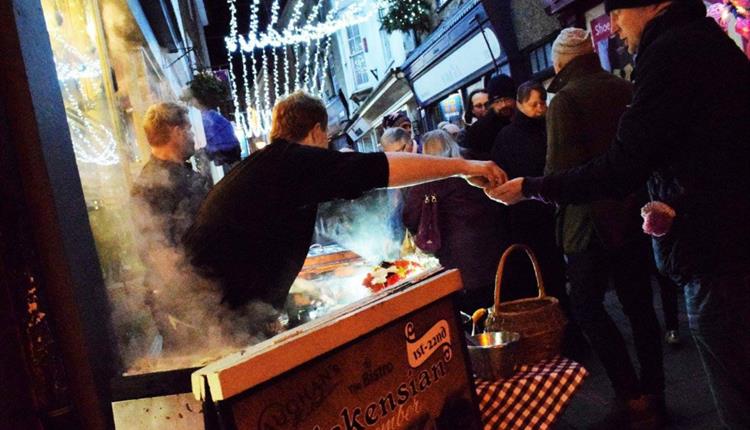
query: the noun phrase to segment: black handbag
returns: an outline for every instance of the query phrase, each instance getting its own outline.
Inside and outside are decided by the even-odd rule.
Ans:
[[[441,246],[441,238],[439,226],[438,205],[438,200],[435,192],[427,192],[424,197],[423,203],[421,209],[420,220],[417,232],[414,238],[415,245],[425,252],[429,253],[433,253],[439,250]]]

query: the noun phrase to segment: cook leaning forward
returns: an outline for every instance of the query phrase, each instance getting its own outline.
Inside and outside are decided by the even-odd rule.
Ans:
[[[506,182],[506,174],[492,161],[476,161],[403,153],[373,153],[339,152],[328,149],[327,112],[322,101],[303,92],[296,92],[277,103],[274,109],[269,145],[241,162],[213,188],[199,210],[194,224],[190,227],[183,240],[191,262],[203,275],[218,282],[223,290],[223,303],[239,313],[252,301],[263,301],[278,309],[283,308],[291,286],[302,267],[313,235],[318,203],[341,198],[352,199],[371,189],[407,186],[453,176],[462,176],[474,185],[487,188]]]

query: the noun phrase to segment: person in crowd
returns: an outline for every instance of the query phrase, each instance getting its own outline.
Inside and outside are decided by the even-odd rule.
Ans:
[[[448,122],[446,122],[439,126],[438,129],[444,131],[450,135],[453,140],[457,143],[461,137],[462,129],[456,125]]]
[[[229,94],[229,90],[223,82],[209,73],[199,73],[189,84],[190,94],[192,98],[192,103],[201,112],[203,127],[206,139],[206,156],[218,166],[229,166],[241,159],[241,148],[231,123],[217,110]]]
[[[414,134],[412,123],[405,111],[397,111],[385,116],[382,122],[382,127],[386,130],[390,128],[400,128],[408,132],[410,136],[412,144],[410,147],[410,152],[419,153],[421,148],[419,139]]]
[[[464,117],[466,125],[468,126],[472,124],[476,121],[484,117],[487,112],[488,92],[483,88],[477,89],[470,92],[468,96],[466,105],[469,109],[466,109]]]
[[[183,238],[190,260],[201,274],[218,282],[223,291],[223,303],[236,312],[244,312],[250,302],[261,301],[283,310],[291,286],[305,260],[313,233],[318,203],[338,198],[353,199],[369,189],[406,186],[452,176],[462,176],[481,186],[495,185],[505,180],[505,174],[494,163],[428,156],[399,152],[343,153],[327,149],[328,139],[326,128],[328,121],[326,109],[322,101],[303,92],[296,92],[277,102],[272,114],[271,143],[242,161],[213,188],[200,208],[196,220]]]
[[[149,107],[144,118],[144,128],[151,152],[149,159],[131,188],[131,199],[135,223],[141,236],[138,241],[140,255],[147,269],[144,283],[146,287],[145,305],[149,308],[164,342],[163,349],[172,352],[189,344],[188,338],[197,334],[183,326],[177,327],[169,322],[169,316],[184,316],[159,297],[159,291],[173,287],[175,269],[181,270],[184,264],[181,249],[181,237],[192,223],[201,203],[209,191],[209,180],[192,170],[188,160],[195,153],[195,145],[187,108],[175,103],[159,103]]]
[[[516,85],[509,76],[501,74],[491,78],[488,88],[487,112],[484,116],[469,127],[462,145],[465,149],[463,156],[468,159],[488,160],[493,144],[498,133],[510,123],[515,110]]]
[[[199,207],[209,190],[209,180],[192,170],[188,160],[195,152],[195,143],[187,108],[175,103],[159,103],[149,107],[144,118],[144,128],[151,152],[149,159],[142,169],[130,191],[137,215],[136,220],[143,235],[158,240],[166,246],[178,246],[184,233],[192,223]]]
[[[393,234],[392,238],[403,245],[406,235],[406,228],[404,225],[402,216],[405,199],[405,189],[395,189],[375,190],[371,192],[371,196],[375,198],[382,199],[385,219],[387,217],[389,230]],[[386,129],[381,137],[379,146],[385,152],[413,152],[414,144],[412,137],[411,131],[400,127],[392,127]]]
[[[459,178],[449,178],[438,181],[417,185],[408,189],[403,215],[404,223],[413,235],[418,234],[425,198],[436,199],[431,204],[436,204],[440,246],[434,254],[445,268],[458,268],[461,273],[464,290],[460,303],[460,309],[469,314],[480,308],[491,305],[493,296],[495,274],[503,246],[501,233],[493,215],[500,208],[486,197],[480,189],[471,186]],[[440,129],[423,134],[423,146],[424,154],[442,157],[459,157],[459,148],[448,133]]]
[[[411,133],[405,129],[400,127],[392,127],[385,129],[381,137],[379,147],[385,152],[406,152],[408,153],[413,152],[413,143]]]
[[[531,175],[542,175],[545,166],[547,142],[545,120],[547,92],[541,84],[532,81],[521,84],[517,91],[516,103],[517,111],[511,123],[498,133],[491,152],[491,159],[497,164],[502,166],[510,178]],[[529,246],[538,258],[548,293],[566,303],[564,264],[563,258],[555,243],[554,218],[554,209],[540,202],[523,202],[523,203],[508,209],[502,222],[506,222],[510,243],[521,243]],[[502,299],[506,301],[522,298],[534,297],[538,294],[537,283],[527,257],[522,254],[515,254],[510,257],[507,263],[507,277]]]
[[[610,425],[625,425],[626,421],[661,419],[660,407],[643,409],[647,399],[662,399],[664,390],[664,377],[659,325],[652,301],[650,252],[646,238],[640,231],[640,198],[634,193],[623,200],[608,199],[582,204],[561,204],[557,209],[557,223],[558,241],[566,256],[572,308],[575,319],[589,340],[592,348],[601,361],[612,383],[616,400],[607,419]],[[607,151],[615,137],[618,121],[632,98],[632,84],[603,70],[592,46],[590,33],[579,28],[567,28],[562,31],[553,44],[552,57],[556,76],[548,88],[557,95],[552,100],[547,117],[548,143],[545,173],[556,173],[578,166]],[[640,370],[640,379],[629,357],[625,341],[604,306],[604,296],[611,282],[632,328]],[[542,176],[538,173],[521,176]],[[600,94],[608,94],[603,101]]]
[[[612,32],[623,40],[631,53],[638,53],[633,74],[635,81],[633,101],[620,119],[615,141],[604,154],[579,167],[542,177],[517,178],[487,192],[492,197],[509,205],[528,198],[564,204],[589,202],[607,198],[622,198],[648,182],[653,210],[645,212],[646,224],[660,228],[652,233],[656,258],[671,278],[684,288],[689,328],[703,362],[720,419],[727,428],[750,429],[750,319],[750,200],[746,197],[750,184],[750,147],[747,143],[746,124],[750,114],[750,64],[737,45],[707,16],[703,1],[605,0],[605,7],[611,18]]]

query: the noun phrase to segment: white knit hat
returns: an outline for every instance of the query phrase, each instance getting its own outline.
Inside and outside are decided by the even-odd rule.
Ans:
[[[594,52],[590,33],[588,31],[578,28],[564,28],[555,40],[552,46],[552,50],[553,58],[560,56],[574,57]]]

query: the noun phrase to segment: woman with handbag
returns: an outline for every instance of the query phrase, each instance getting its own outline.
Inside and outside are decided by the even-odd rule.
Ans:
[[[403,215],[405,225],[414,237],[415,244],[424,251],[435,255],[444,267],[460,269],[464,290],[459,308],[468,314],[481,307],[486,307],[493,293],[495,273],[503,245],[503,232],[499,230],[497,220],[502,207],[487,199],[481,189],[473,187],[460,178],[448,178],[438,181],[414,186],[408,189]],[[436,130],[423,135],[423,148],[424,154],[448,157],[459,157],[458,147],[449,134],[441,130]]]

